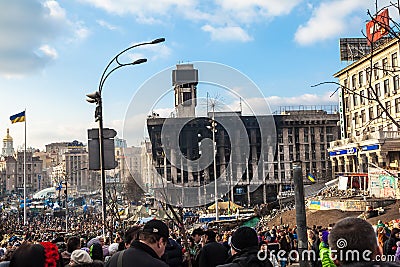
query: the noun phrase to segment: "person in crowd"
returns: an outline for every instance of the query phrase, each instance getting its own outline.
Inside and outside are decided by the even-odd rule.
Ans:
[[[398,263],[400,263],[400,241],[399,241],[395,244],[397,245],[397,249],[395,255],[395,261]]]
[[[377,236],[379,248],[383,253],[384,246],[384,243],[389,239],[387,235],[384,227],[381,226],[377,228]]]
[[[398,240],[399,242],[400,240],[400,229],[396,228],[393,228],[390,234],[390,235],[389,239],[385,241],[383,248],[383,251],[384,255],[395,255],[397,248],[396,244]]]
[[[162,259],[171,267],[182,267],[183,261],[183,257],[182,248],[180,244],[178,244],[178,242],[171,238],[168,238],[167,247],[166,245],[164,256],[163,254]]]
[[[331,249],[333,260],[336,266],[351,267],[356,266],[360,267],[375,266],[399,266],[389,262],[374,261],[380,259],[380,253],[375,232],[371,224],[364,220],[359,218],[348,217],[341,220],[335,224],[328,237],[328,242]]]
[[[87,252],[83,250],[77,249],[72,252],[70,257],[70,261],[68,266],[75,266],[88,265],[88,266],[92,264],[93,260]]]
[[[124,239],[125,248],[129,248],[132,241],[138,240],[139,234],[141,230],[141,227],[139,226],[132,226],[125,232],[124,236],[123,240]]]
[[[61,253],[61,254],[64,264],[65,265],[69,264],[70,260],[71,254],[74,250],[80,249],[81,245],[80,238],[76,236],[72,236],[67,239],[66,248],[66,250]]]
[[[58,252],[58,249],[56,245],[50,242],[42,242],[39,244],[35,244],[27,242],[23,242],[18,249],[16,249],[11,258],[9,266],[12,267],[62,267],[63,263],[61,258]]]
[[[269,267],[273,267],[266,250],[261,252],[258,247],[258,239],[257,234],[255,230],[246,226],[244,226],[237,229],[233,234],[231,240],[231,254],[232,256],[228,258],[226,264],[218,265],[218,267],[239,267],[243,266],[250,267],[260,267],[264,266]]]
[[[319,248],[322,238],[322,229],[318,229],[317,226],[314,230],[315,235],[316,237],[314,243],[312,247],[313,255],[314,255],[312,261],[312,267],[322,267],[322,263],[320,258],[319,257],[320,253]]]
[[[117,253],[112,256],[110,260],[106,263],[106,267],[115,267],[119,266],[118,261],[122,261],[122,267],[126,267],[135,265],[142,267],[169,267],[166,263],[161,260],[161,257],[165,251],[169,236],[169,230],[167,225],[160,220],[151,220],[144,225],[143,229],[139,235],[139,239],[132,242],[129,248],[122,252]]]
[[[199,265],[199,261],[198,257],[202,246],[201,241],[204,232],[202,228],[197,228],[193,230],[191,236],[193,238],[195,246],[195,252],[191,261],[193,267],[198,267]]]
[[[285,230],[282,229],[279,233],[278,237],[279,249],[282,251],[284,251],[284,253],[280,258],[279,260],[281,264],[281,267],[285,267],[287,265],[288,259],[288,255],[291,249],[290,242],[291,244],[290,238],[287,234]]]
[[[335,265],[331,258],[331,252],[329,248],[328,241],[329,232],[327,230],[323,230],[325,231],[322,231],[322,236],[321,241],[319,247],[319,257],[321,260],[322,267],[335,267]]]
[[[100,243],[95,243],[91,245],[89,249],[89,253],[90,257],[94,260],[98,260],[102,261],[104,260],[103,249]]]
[[[213,230],[208,230],[204,232],[202,239],[203,245],[199,253],[198,258],[199,267],[214,267],[220,264],[224,263],[228,256],[226,248],[221,244],[216,241],[216,234]]]

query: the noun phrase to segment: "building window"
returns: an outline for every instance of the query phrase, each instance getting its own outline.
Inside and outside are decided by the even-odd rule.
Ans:
[[[348,81],[346,78],[343,83],[343,87],[346,88],[348,88]]]
[[[353,97],[353,105],[354,107],[358,106],[358,95],[354,94]]]
[[[359,119],[358,112],[355,112],[354,115],[354,119],[356,127],[357,126],[359,122]]]
[[[282,129],[278,129],[278,143],[283,143],[283,136]]]
[[[376,83],[375,86],[375,92],[378,98],[379,97],[381,96],[380,86],[380,83]]]
[[[393,85],[394,89],[393,94],[396,94],[398,89],[399,89],[399,76],[397,75],[396,74],[393,78]]]
[[[388,59],[386,58],[385,57],[382,61],[383,70],[383,74],[384,76],[388,75],[388,68],[389,70],[388,65]]]
[[[396,113],[399,113],[400,111],[400,98],[396,98],[395,101],[395,109]]]
[[[365,92],[366,91],[362,90],[360,92],[360,101],[363,106],[365,103]]]
[[[377,117],[380,117],[382,114],[382,109],[380,105],[377,105],[376,107],[377,113],[376,111]]]
[[[368,89],[367,94],[367,96],[369,100],[369,104],[370,103],[374,100],[371,99],[375,98],[373,96],[372,89],[368,88],[367,91]]]
[[[374,118],[374,111],[373,107],[370,107],[369,110],[369,120],[375,119]]]
[[[360,71],[359,74],[359,87],[362,87],[363,83],[363,71]]]
[[[385,104],[385,108],[388,113],[391,114],[391,105],[390,101],[387,101]]]
[[[352,75],[352,88],[355,89],[356,87],[356,75],[354,75],[356,74]]]
[[[389,80],[390,79],[385,79],[384,82],[384,93],[385,97],[389,96],[390,95]]]
[[[369,66],[366,70],[366,81],[369,85],[371,78],[371,69]]]
[[[380,64],[376,63],[373,65],[373,69],[375,80],[378,80],[379,78],[379,65]]]
[[[362,110],[361,113],[361,122],[362,124],[366,122],[366,117],[365,110]]]
[[[397,52],[396,52],[392,54],[392,67],[394,71],[395,69],[398,65],[398,63]]]

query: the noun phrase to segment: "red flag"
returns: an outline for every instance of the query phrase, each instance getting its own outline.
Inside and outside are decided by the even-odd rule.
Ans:
[[[378,40],[383,36],[387,34],[388,34],[389,24],[389,14],[388,9],[384,9],[383,11],[376,16],[374,20],[369,21],[366,25],[367,40],[369,45],[374,42]]]

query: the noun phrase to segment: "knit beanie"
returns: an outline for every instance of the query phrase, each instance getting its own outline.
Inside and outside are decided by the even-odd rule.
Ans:
[[[257,246],[258,246],[258,239],[257,234],[255,230],[249,227],[245,226],[238,228],[233,234],[231,240],[231,245],[236,251],[240,251],[246,248]]]

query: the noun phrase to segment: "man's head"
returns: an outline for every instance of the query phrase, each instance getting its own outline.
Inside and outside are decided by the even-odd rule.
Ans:
[[[238,252],[242,251],[242,250],[254,247],[258,247],[258,239],[257,234],[255,230],[249,227],[245,226],[238,228],[233,234],[231,240],[231,251],[232,255],[236,254]]]
[[[194,229],[191,235],[193,238],[195,243],[199,243],[201,239],[201,237],[203,234],[203,230],[200,228],[196,228],[198,229]]]
[[[131,242],[138,239],[141,228],[140,226],[132,226],[126,231],[124,235],[124,239],[125,247],[128,248],[130,247]]]
[[[204,234],[204,241],[207,242],[212,242],[216,241],[216,234],[215,232],[211,230],[206,230],[208,231],[204,231],[203,236]]]
[[[340,220],[332,229],[328,238],[328,242],[332,252],[332,256],[336,265],[338,266],[342,264],[354,262],[365,262],[372,261],[379,252],[377,244],[377,239],[373,228],[371,224],[364,220],[359,218],[349,218],[351,217]]]
[[[167,245],[169,234],[169,230],[166,224],[163,222],[159,220],[151,220],[145,224],[142,231],[139,235],[139,240],[144,243],[151,247],[160,258],[163,254],[164,254],[166,245]]]
[[[75,250],[79,249],[81,247],[80,238],[76,236],[72,236],[68,238],[67,243],[67,250],[70,254],[71,253]]]

